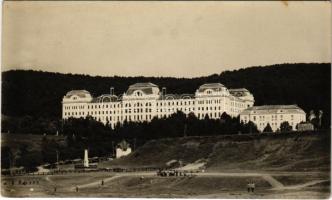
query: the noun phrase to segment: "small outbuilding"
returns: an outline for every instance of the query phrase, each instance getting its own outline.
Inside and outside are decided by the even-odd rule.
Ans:
[[[130,144],[124,140],[122,140],[116,147],[116,158],[120,158],[121,157],[126,156],[132,152],[132,149],[130,148]]]
[[[297,126],[297,130],[300,131],[313,131],[314,129],[314,125],[312,123],[308,122],[301,122],[303,123],[299,123]]]

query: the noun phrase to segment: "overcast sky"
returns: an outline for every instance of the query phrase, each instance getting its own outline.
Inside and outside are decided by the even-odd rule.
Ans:
[[[169,2],[127,2],[107,2],[103,1],[95,2],[48,2],[42,1],[32,2],[6,1],[3,6],[3,24],[2,71],[13,69],[31,69],[58,72],[110,76],[117,75],[126,76],[130,75],[192,77],[207,75],[224,71],[252,66],[281,63],[310,62],[331,62],[331,2],[291,2],[287,3],[277,2]]]

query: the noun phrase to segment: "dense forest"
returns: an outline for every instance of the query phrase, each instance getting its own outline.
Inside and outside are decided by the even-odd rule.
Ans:
[[[230,88],[239,88],[243,87],[252,92],[255,98],[255,105],[274,104],[296,104],[303,108],[307,113],[311,110],[323,110],[325,116],[330,116],[331,104],[331,70],[330,63],[316,64],[318,63],[304,64],[281,64],[262,67],[260,66],[231,71],[225,71],[219,74],[214,74],[206,77],[188,78],[156,77],[121,77],[117,76],[111,77],[65,74],[36,71],[31,71],[15,70],[2,72],[2,119],[17,119],[28,116],[31,121],[49,119],[55,120],[61,118],[61,104],[62,98],[69,90],[78,89],[85,89],[91,92],[93,96],[109,93],[109,88],[114,86],[116,95],[121,94],[126,91],[129,85],[138,82],[151,82],[156,84],[160,87],[167,87],[167,93],[193,93],[201,84],[215,82],[219,82]],[[323,125],[328,128],[330,121],[329,117],[323,117]]]

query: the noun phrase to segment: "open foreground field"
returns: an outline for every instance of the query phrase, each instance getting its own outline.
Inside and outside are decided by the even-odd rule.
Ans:
[[[254,172],[223,173],[213,172],[195,173],[191,176],[181,177],[158,177],[155,172],[125,173],[118,173],[92,172],[94,173],[39,176],[30,176],[2,177],[2,183],[1,192],[3,196],[12,197],[73,197],[77,196],[82,197],[144,197],[199,198],[297,198],[301,199],[310,198],[328,198],[330,194],[330,182],[328,173],[312,172],[307,173],[299,172],[272,172],[274,173],[262,172],[258,173]],[[246,186],[249,180],[254,181],[256,185],[255,193],[248,193]],[[27,181],[26,185],[19,184],[19,182]],[[76,185],[78,188],[78,193],[76,190]],[[101,184],[103,179],[104,185]]]
[[[113,168],[120,167],[124,168],[151,167],[166,167],[170,163],[182,163],[172,167],[180,170],[191,170],[204,169],[204,172],[191,173],[187,176],[176,177],[178,176],[163,177],[157,176],[155,172],[105,172],[71,173],[60,175],[48,175],[2,176],[1,185],[1,192],[3,196],[12,197],[150,197],[173,198],[262,198],[315,199],[328,198],[330,194],[330,133],[326,132],[310,133],[303,134],[299,133],[272,135],[248,135],[205,137],[193,137],[166,139],[151,141],[139,148],[129,156],[111,161],[106,161],[98,164],[100,168],[107,167]],[[254,193],[247,193],[247,181],[253,181],[256,186]],[[62,166],[63,169],[67,169],[71,166]],[[22,182],[26,182],[25,186]]]

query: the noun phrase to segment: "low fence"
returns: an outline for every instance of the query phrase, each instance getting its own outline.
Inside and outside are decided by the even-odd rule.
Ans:
[[[53,175],[60,175],[74,173],[79,173],[77,174],[83,173],[102,172],[115,172],[119,173],[124,172],[148,172],[161,170],[161,168],[153,167],[147,167],[143,168],[104,168],[90,169],[86,169],[66,170],[56,170],[48,172],[41,172],[25,173],[21,173],[9,175],[9,174],[4,176],[34,176]]]

